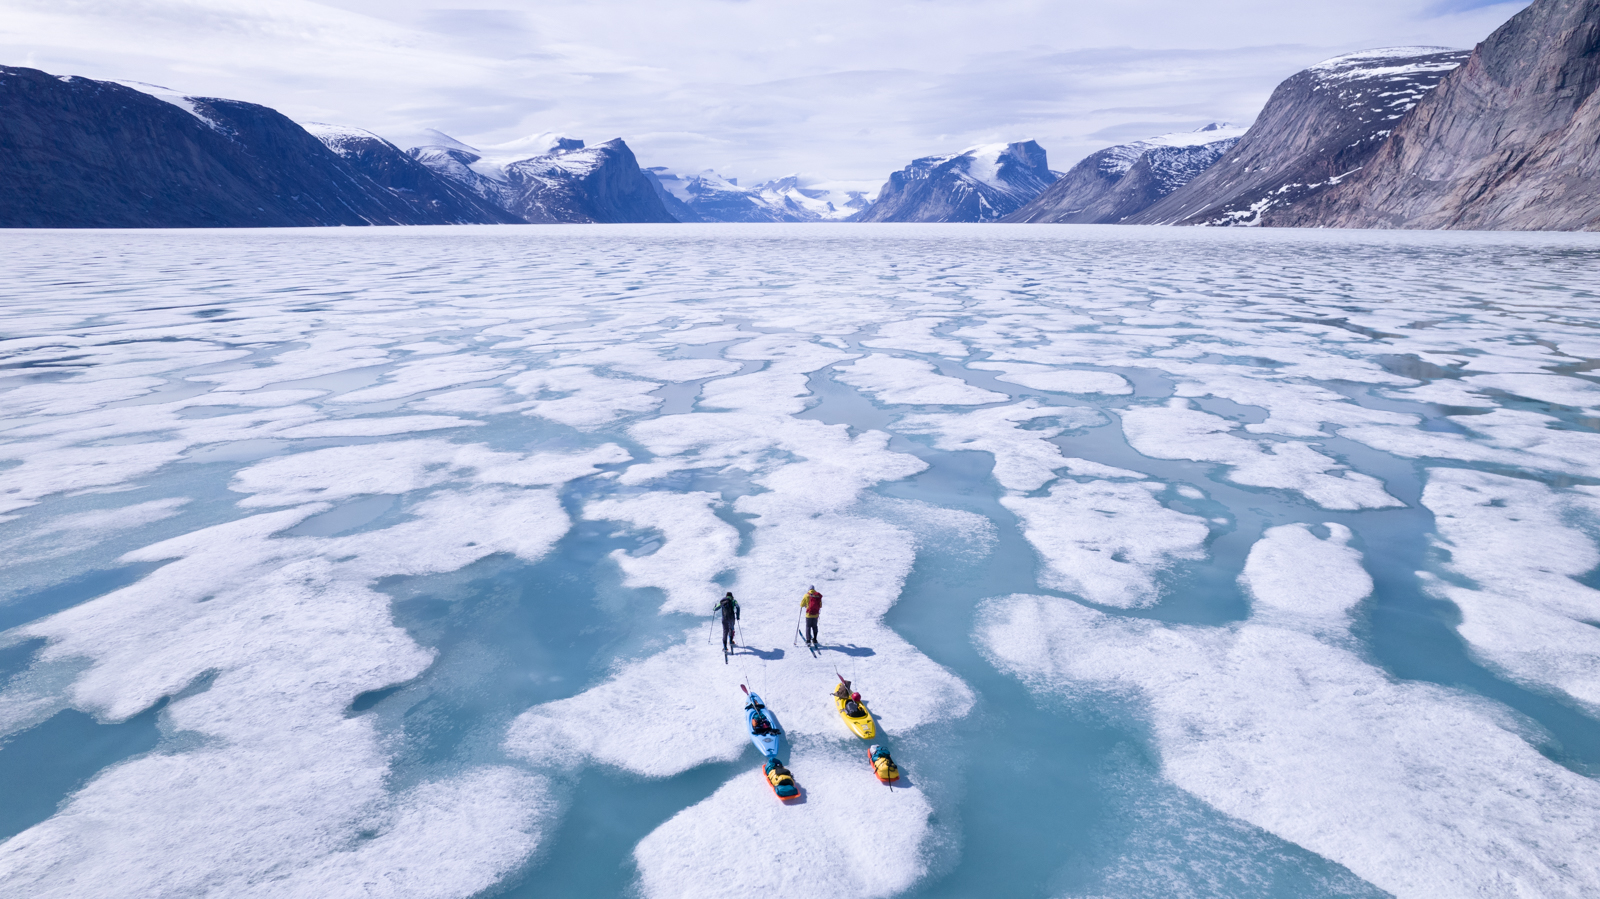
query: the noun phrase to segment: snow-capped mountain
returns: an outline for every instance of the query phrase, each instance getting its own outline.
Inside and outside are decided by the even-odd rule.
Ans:
[[[1467,64],[1447,75],[1394,129],[1393,134],[1361,171],[1310,203],[1264,217],[1267,224],[1307,226],[1565,230],[1600,230],[1600,15],[1598,0],[1540,0],[1518,13],[1477,46]]]
[[[459,209],[415,201],[371,180],[357,163],[334,152],[296,123],[268,107],[232,100],[186,96],[157,86],[55,76],[30,68],[0,67],[0,146],[5,147],[5,162],[0,167],[0,227],[200,227],[401,224],[441,224],[470,219]]]
[[[1103,149],[1083,159],[1024,207],[1002,219],[1007,222],[1117,223],[1147,208],[1193,179],[1229,151],[1245,132],[1245,127],[1215,122],[1195,131],[1172,133]]]
[[[1434,47],[1402,47],[1363,51],[1332,58],[1293,75],[1276,88],[1255,123],[1225,156],[1198,176],[1147,209],[1126,218],[1125,223],[1168,224],[1253,225],[1342,181],[1367,164],[1400,120],[1451,71],[1468,59],[1469,51]]]
[[[522,220],[498,205],[440,176],[393,144],[374,133],[353,127],[320,123],[303,123],[303,127],[331,150],[375,183],[420,212],[441,217],[451,223],[516,223]]]
[[[900,172],[894,172],[881,189],[876,201],[852,220],[867,222],[994,222],[1026,205],[1056,180],[1058,174],[1048,169],[1046,151],[1032,140],[1007,144],[992,144],[970,148],[958,154],[918,158]]]
[[[530,223],[589,222],[675,222],[625,142],[619,138],[588,148],[583,141],[558,135],[541,135],[481,150],[434,131],[434,144],[408,149],[410,156],[442,177]]]
[[[649,171],[655,177],[669,209],[682,221],[717,222],[794,222],[843,221],[871,203],[864,191],[837,190],[815,185],[803,185],[798,175],[768,181],[748,188],[740,186],[735,178],[725,178],[710,170],[687,176],[673,173],[662,167],[652,167]]]

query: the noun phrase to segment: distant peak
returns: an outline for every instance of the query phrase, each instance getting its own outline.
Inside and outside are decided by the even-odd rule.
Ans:
[[[554,152],[584,149],[584,141],[554,132],[545,132],[497,144],[487,146],[482,149],[490,152],[486,154],[504,158],[515,156],[525,158],[544,155]]]
[[[477,155],[481,155],[478,149],[454,138],[438,130],[430,128],[422,132],[429,142],[424,146],[436,146],[465,151]]]

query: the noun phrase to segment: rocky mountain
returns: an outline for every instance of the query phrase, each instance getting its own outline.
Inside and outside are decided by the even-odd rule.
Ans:
[[[792,222],[803,221],[781,205],[773,206],[756,192],[739,187],[736,179],[726,179],[708,170],[697,175],[681,176],[658,168],[657,175],[665,191],[676,199],[687,212],[686,221],[711,222]]]
[[[851,220],[866,222],[995,222],[1026,205],[1054,182],[1058,174],[1048,169],[1046,151],[1032,140],[1024,142],[978,146],[950,156],[933,156],[916,159],[903,170],[893,173],[880,191],[875,202]]]
[[[510,153],[488,154],[435,131],[437,143],[408,150],[410,156],[442,178],[530,223],[587,223],[674,222],[651,180],[640,168],[632,152],[620,137],[590,148],[580,140],[555,136],[535,147],[525,140],[509,147]],[[513,158],[531,149],[537,152],[521,158]]]
[[[1003,218],[1002,222],[1036,223],[1118,223],[1147,208],[1195,178],[1218,160],[1236,144],[1246,129],[1223,123],[1213,123],[1195,131],[1175,133],[1106,148],[1083,159],[1025,206]]]
[[[1181,187],[1147,208],[1122,220],[1130,224],[1258,225],[1291,206],[1306,202],[1362,169],[1374,156],[1399,121],[1470,55],[1465,50],[1408,47],[1364,51],[1330,59],[1291,76],[1276,88],[1254,124],[1225,156]]]
[[[689,176],[674,174],[661,167],[653,167],[650,171],[657,178],[669,209],[682,221],[715,222],[806,222],[843,220],[867,207],[869,202],[861,191],[838,191],[802,185],[798,175],[772,180],[748,188],[739,186],[736,179],[724,178],[711,171]]]
[[[368,179],[411,207],[419,217],[441,218],[452,224],[485,223],[518,223],[523,221],[497,204],[438,175],[393,144],[377,135],[362,129],[321,123],[306,123],[302,127]]]
[[[644,168],[644,173],[669,213],[677,222],[694,223],[705,221],[665,185],[669,182],[679,180],[678,176],[669,172],[664,165]]]
[[[1359,172],[1314,200],[1265,219],[1268,224],[1308,226],[1549,230],[1600,230],[1600,0],[1538,0],[1498,28],[1406,118]]]
[[[868,208],[872,202],[867,191],[829,188],[815,184],[802,185],[799,176],[791,175],[756,185],[753,190],[771,204],[781,203],[803,221],[844,221]]]
[[[458,221],[455,210],[409,201],[380,186],[295,123],[268,107],[231,100],[182,96],[160,88],[53,75],[30,68],[0,67],[0,146],[5,148],[4,166],[0,166],[0,227],[187,227],[430,224]]]

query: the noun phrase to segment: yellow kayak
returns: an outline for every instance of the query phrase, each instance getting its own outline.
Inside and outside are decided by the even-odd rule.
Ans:
[[[862,714],[858,717],[852,717],[845,712],[846,700],[830,694],[835,701],[837,710],[841,718],[854,734],[863,739],[872,739],[876,736],[874,721],[870,711],[863,700],[858,703]]]

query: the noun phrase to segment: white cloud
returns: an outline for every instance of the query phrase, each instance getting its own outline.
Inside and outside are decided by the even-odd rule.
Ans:
[[[0,0],[0,59],[57,73],[160,83],[184,92],[263,102],[301,121],[330,121],[364,127],[405,143],[430,126],[480,144],[556,130],[595,142],[622,135],[645,162],[691,172],[710,167],[747,183],[796,171],[817,178],[877,183],[912,158],[996,140],[1038,139],[1058,169],[1107,144],[1219,120],[1249,121],[1280,79],[1324,57],[1355,49],[1402,44],[1473,45],[1525,3],[1361,0],[1337,5],[1240,0],[1206,4],[1151,0],[1114,4],[1068,4],[1029,0],[890,0],[870,4],[841,0],[797,4],[765,0],[681,0],[675,3],[479,0],[285,0],[268,5],[235,0],[149,0],[125,3]]]

